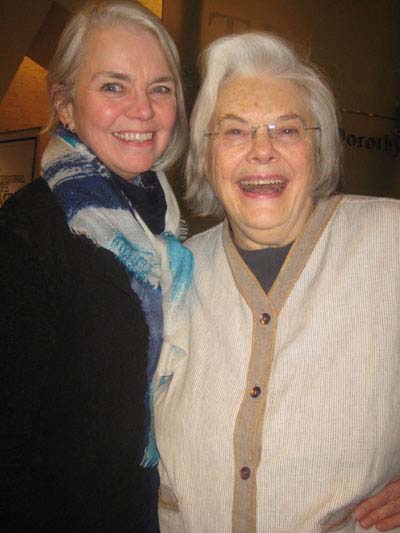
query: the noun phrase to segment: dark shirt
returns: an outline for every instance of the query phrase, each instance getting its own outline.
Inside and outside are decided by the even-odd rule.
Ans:
[[[129,181],[122,178],[115,174],[112,174],[112,178],[115,184],[128,201],[132,209],[137,211],[142,219],[154,234],[159,234],[163,232],[165,228],[165,218],[167,206],[164,192],[155,172],[150,171],[137,175],[133,180]]]
[[[266,293],[269,291],[278,275],[281,268],[293,243],[289,243],[288,245],[281,247],[272,247],[256,250],[244,250],[237,247],[238,251],[243,259],[256,277]]]

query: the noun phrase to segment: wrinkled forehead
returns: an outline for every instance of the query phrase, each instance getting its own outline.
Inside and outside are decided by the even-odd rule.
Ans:
[[[212,122],[225,115],[240,117],[248,121],[258,120],[263,122],[272,120],[280,116],[295,115],[302,117],[306,122],[313,119],[308,96],[303,88],[293,80],[277,77],[265,72],[244,74],[236,74],[229,77],[220,85],[216,104],[212,118]]]
[[[83,79],[92,81],[95,75],[100,73],[122,75],[126,78],[133,78],[139,72],[145,73],[150,78],[175,77],[159,39],[153,32],[134,23],[117,23],[106,25],[102,25],[94,29],[86,41],[78,64],[71,77],[74,84],[79,84]]]

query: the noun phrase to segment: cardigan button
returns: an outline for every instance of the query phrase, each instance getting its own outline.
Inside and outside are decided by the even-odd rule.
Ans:
[[[246,480],[250,477],[251,471],[249,467],[245,466],[246,467],[242,467],[240,471],[240,475],[241,479]]]
[[[255,386],[251,389],[250,394],[250,396],[253,398],[257,398],[261,393],[261,388],[259,386]]]
[[[271,318],[269,314],[267,313],[262,313],[260,317],[260,324],[262,325],[266,325],[270,322]]]

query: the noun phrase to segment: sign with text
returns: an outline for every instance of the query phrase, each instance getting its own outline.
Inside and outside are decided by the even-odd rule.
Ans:
[[[344,152],[344,191],[350,193],[395,197],[400,198],[400,122],[389,117],[365,113],[360,113],[342,110],[342,122],[340,131]]]
[[[31,137],[13,138],[5,140],[0,140],[0,206],[14,193],[26,184],[32,181],[34,173],[34,169],[37,141],[37,136]]]

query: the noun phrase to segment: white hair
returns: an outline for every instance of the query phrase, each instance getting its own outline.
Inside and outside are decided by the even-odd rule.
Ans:
[[[191,142],[186,167],[187,192],[186,197],[196,214],[222,216],[223,212],[222,206],[214,194],[207,180],[207,161],[208,141],[204,135],[208,130],[217,102],[218,95],[221,85],[228,79],[236,75],[257,75],[267,72],[269,76],[290,81],[297,85],[304,93],[309,106],[309,110],[320,130],[316,144],[316,165],[317,175],[314,186],[313,193],[315,198],[327,197],[335,191],[338,185],[341,165],[341,148],[338,125],[336,104],[332,91],[317,68],[301,60],[291,46],[281,38],[269,33],[254,32],[222,37],[214,42],[203,52],[202,59],[203,63],[202,84],[191,116]]]
[[[172,39],[156,15],[134,0],[95,0],[87,2],[76,12],[63,31],[57,49],[50,65],[47,78],[51,112],[49,121],[46,131],[52,131],[59,123],[58,115],[55,103],[56,92],[61,93],[62,99],[65,103],[70,102],[74,94],[76,73],[83,61],[86,43],[91,35],[100,27],[107,27],[119,25],[124,25],[133,32],[139,29],[148,31],[156,37],[164,54],[175,81],[177,105],[177,119],[167,148],[154,165],[154,169],[166,169],[176,162],[186,149],[188,129],[181,75],[179,55]]]

